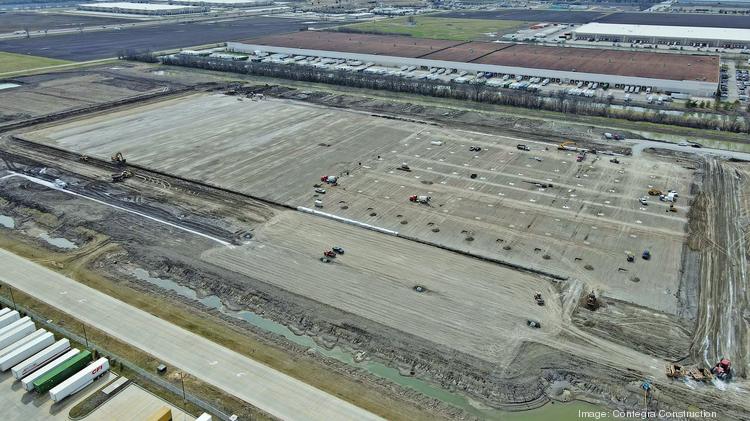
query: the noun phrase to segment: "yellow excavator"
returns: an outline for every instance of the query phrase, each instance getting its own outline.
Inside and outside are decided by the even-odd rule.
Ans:
[[[118,152],[111,157],[111,161],[114,163],[119,164],[121,165],[126,163],[126,159],[124,158],[122,153],[118,151]]]
[[[572,150],[576,143],[572,141],[566,141],[559,144],[557,149],[560,150]]]

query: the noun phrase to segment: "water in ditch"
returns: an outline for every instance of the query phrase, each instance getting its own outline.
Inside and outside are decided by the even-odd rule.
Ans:
[[[319,345],[308,335],[297,335],[286,326],[247,310],[235,311],[226,308],[219,297],[212,295],[200,298],[193,289],[182,286],[170,279],[152,277],[145,269],[135,268],[132,273],[136,278],[161,288],[175,292],[184,297],[198,301],[210,308],[216,309],[224,314],[239,318],[263,330],[281,335],[298,345],[313,349],[319,353],[350,365],[362,368],[375,375],[389,380],[402,386],[411,388],[425,395],[462,409],[483,419],[497,421],[530,421],[552,419],[563,421],[580,419],[579,411],[603,411],[601,407],[583,402],[549,404],[537,409],[519,412],[510,412],[484,407],[473,402],[463,395],[446,390],[416,378],[402,375],[395,369],[378,362],[367,360],[358,362],[352,353],[337,346],[332,349],[328,349]]]
[[[5,215],[0,214],[0,226],[2,226],[6,228],[13,229],[15,228],[15,222],[13,218]]]

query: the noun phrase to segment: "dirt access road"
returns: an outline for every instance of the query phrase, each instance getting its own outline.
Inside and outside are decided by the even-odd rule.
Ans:
[[[4,282],[56,307],[85,323],[93,326],[242,399],[271,414],[285,420],[379,420],[380,418],[346,402],[225,348],[93,289],[6,251],[0,249],[0,264],[3,268],[0,278]]]

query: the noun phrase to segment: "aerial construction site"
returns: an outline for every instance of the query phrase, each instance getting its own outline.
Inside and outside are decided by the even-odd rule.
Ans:
[[[352,418],[421,419],[511,419],[515,411],[552,415],[550,403],[593,411],[650,411],[673,418],[748,419],[750,356],[746,227],[750,195],[748,154],[700,148],[701,138],[659,132],[660,128],[556,117],[549,112],[514,114],[501,107],[474,109],[456,101],[249,77],[160,65],[131,64],[65,72],[68,83],[53,86],[46,76],[18,78],[19,87],[2,94],[0,129],[0,246],[166,320],[171,307],[192,315],[181,326],[363,410]],[[243,396],[211,372],[185,372],[271,417],[292,419],[261,396]],[[52,108],[38,98],[64,86],[67,104]],[[301,419],[346,418],[345,413],[318,413],[311,406]],[[237,411],[229,399],[216,399],[229,411]],[[219,335],[226,328],[235,336]]]

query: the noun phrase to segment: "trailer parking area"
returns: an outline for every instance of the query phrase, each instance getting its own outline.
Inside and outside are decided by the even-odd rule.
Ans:
[[[611,156],[589,154],[579,163],[577,152],[557,150],[558,138],[540,142],[500,133],[486,134],[274,99],[254,101],[216,94],[201,94],[88,118],[25,134],[27,139],[106,159],[116,151],[124,152],[127,162],[295,206],[313,207],[314,200],[322,200],[322,211],[392,230],[417,239],[573,279],[579,279],[608,296],[670,313],[676,312],[681,260],[694,164],[644,153],[636,159],[622,157],[619,164],[610,162]],[[677,212],[669,212],[668,204],[646,194],[650,188],[678,191]],[[242,259],[236,253],[260,253],[241,249],[218,255],[227,265],[254,264],[252,259]],[[339,186],[323,186],[325,193],[313,192],[322,175],[341,176]],[[324,243],[338,241],[333,237],[311,249],[290,248],[296,253],[319,254]],[[407,200],[413,194],[432,196],[430,205],[420,205]],[[289,240],[269,226],[267,234],[274,245]],[[515,281],[525,275],[510,271],[504,277]],[[654,257],[646,262],[639,256],[648,249]],[[527,144],[529,151],[517,150],[516,144]],[[397,169],[406,162],[411,172]],[[635,262],[626,262],[627,254],[633,254]],[[342,240],[353,238],[353,234],[337,237]],[[648,195],[646,206],[638,200]]]

